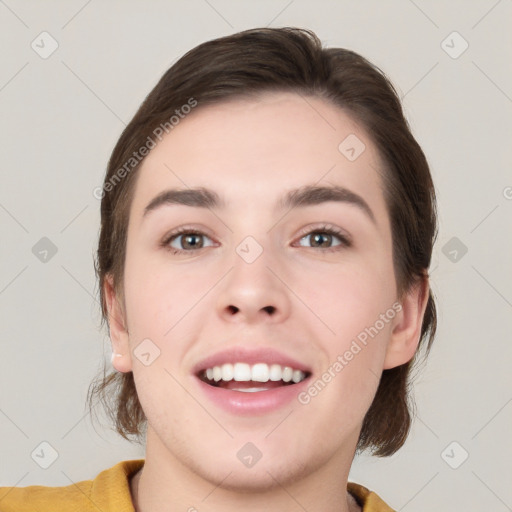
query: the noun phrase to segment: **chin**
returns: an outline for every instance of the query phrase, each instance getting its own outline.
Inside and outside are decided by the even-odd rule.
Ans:
[[[213,464],[208,467],[197,467],[196,472],[203,478],[209,481],[219,489],[234,491],[241,493],[261,493],[286,486],[290,485],[306,476],[309,472],[307,467],[292,461],[283,459],[274,463],[271,461],[264,462],[262,458],[252,467],[239,467],[243,464],[234,465],[230,464],[223,467],[217,464]]]

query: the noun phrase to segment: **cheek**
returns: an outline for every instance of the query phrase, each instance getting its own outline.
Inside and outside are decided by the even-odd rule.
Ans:
[[[355,258],[334,270],[334,266],[321,272],[319,266],[308,280],[306,273],[297,273],[295,278],[298,287],[294,289],[320,320],[311,324],[316,326],[314,336],[319,342],[319,348],[326,354],[317,378],[306,392],[301,403],[315,402],[316,406],[336,404],[339,421],[347,420],[349,424],[356,424],[369,408],[376,392],[393,323],[395,298],[394,276],[391,262],[380,258],[365,261]],[[340,426],[336,418],[334,429]]]
[[[372,325],[391,307],[395,300],[394,274],[391,263],[376,259],[372,263],[354,259],[337,266],[319,266],[309,271],[298,272],[293,276],[294,290],[304,303],[324,323],[325,339],[336,339],[342,341],[350,340],[367,327]],[[319,322],[320,328],[323,323]]]
[[[154,337],[162,340],[168,332],[183,314],[191,294],[187,290],[186,282],[180,272],[172,272],[169,268],[157,261],[133,250],[127,258],[125,269],[126,310],[131,337]]]
[[[164,365],[167,369],[176,371],[191,345],[197,340],[201,326],[208,320],[207,315],[212,313],[213,306],[207,310],[211,296],[206,297],[209,291],[213,289],[220,276],[216,268],[196,265],[173,265],[159,255],[155,257],[134,250],[127,259],[125,269],[125,295],[130,343],[133,351],[142,340],[149,339],[153,341],[160,351],[160,356],[155,365]],[[145,368],[135,361],[134,373],[145,373]]]

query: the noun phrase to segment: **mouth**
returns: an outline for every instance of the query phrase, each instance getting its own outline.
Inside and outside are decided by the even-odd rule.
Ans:
[[[275,413],[291,405],[312,379],[312,368],[300,361],[308,359],[304,355],[299,359],[270,347],[255,347],[233,346],[206,357],[195,365],[191,372],[198,386],[198,390],[214,406],[222,409],[233,417],[248,416],[252,417]]]
[[[285,366],[278,364],[269,364],[262,362],[251,364],[243,362],[236,362],[234,363],[226,363],[205,368],[200,370],[196,375],[201,381],[212,387],[247,393],[259,393],[275,389],[293,386],[302,382],[310,377],[311,373],[291,366]]]

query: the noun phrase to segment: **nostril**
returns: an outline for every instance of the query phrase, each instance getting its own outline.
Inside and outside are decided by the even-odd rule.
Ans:
[[[271,314],[273,314],[274,313],[276,308],[273,306],[265,306],[267,307],[262,308],[266,311]]]

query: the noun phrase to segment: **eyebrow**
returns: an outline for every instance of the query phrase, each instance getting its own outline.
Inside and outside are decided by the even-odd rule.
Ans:
[[[338,186],[321,186],[307,185],[287,192],[283,198],[278,202],[276,208],[282,210],[317,205],[326,202],[341,202],[354,205],[366,214],[375,225],[376,223],[375,215],[368,204],[361,196],[344,187]],[[163,191],[151,200],[144,210],[143,216],[165,205],[182,205],[199,208],[222,209],[226,208],[226,203],[215,191],[202,187],[183,189],[171,189]]]

